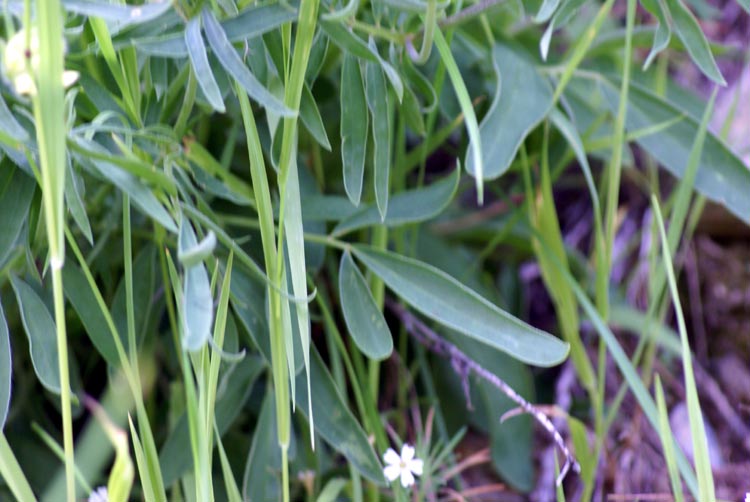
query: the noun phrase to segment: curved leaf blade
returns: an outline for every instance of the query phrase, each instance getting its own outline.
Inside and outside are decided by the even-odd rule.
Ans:
[[[205,8],[201,15],[207,40],[214,53],[225,70],[234,77],[247,93],[252,98],[271,112],[284,117],[294,117],[296,112],[288,108],[259,82],[244,63],[232,45],[225,32],[212,12]]]
[[[690,11],[681,0],[666,0],[674,25],[675,32],[683,43],[692,59],[706,76],[718,84],[724,86],[726,82],[717,66],[707,40],[701,28],[696,19]]]
[[[395,195],[390,198],[387,216],[382,222],[385,226],[392,227],[429,220],[442,212],[453,199],[456,193],[460,176],[460,169],[455,169],[453,173],[425,188],[410,190]],[[338,236],[354,230],[381,223],[379,212],[377,208],[372,206],[366,206],[349,217],[343,220],[334,228],[332,235]]]
[[[356,206],[360,204],[363,180],[367,143],[369,118],[365,94],[365,90],[359,62],[354,56],[346,54],[342,65],[340,102],[341,106],[341,150],[344,186],[350,201]]]
[[[524,57],[506,45],[498,44],[493,51],[493,66],[498,79],[497,91],[492,103],[479,128],[481,143],[482,160],[484,164],[484,179],[490,180],[498,178],[508,170],[521,144],[530,131],[548,114],[553,104],[553,91],[548,81],[540,75],[528,57]],[[477,162],[474,150],[469,148],[465,161],[467,168],[472,175],[476,175],[474,168]]]
[[[27,284],[16,276],[11,276],[11,284],[16,296],[20,311],[22,320],[29,342],[32,364],[37,377],[44,387],[55,394],[60,394],[61,389],[60,384],[57,343],[55,338],[56,330],[54,321],[46,305],[34,290]]]
[[[205,46],[201,33],[200,22],[200,17],[194,17],[187,24],[184,36],[188,54],[194,73],[199,85],[210,105],[218,112],[224,112],[225,108],[220,89],[214,77],[209,63]]]
[[[381,360],[389,357],[393,350],[392,336],[381,311],[377,306],[370,290],[364,278],[354,262],[350,253],[347,251],[342,254],[339,272],[339,283],[341,307],[348,330],[359,350],[371,359]]]
[[[542,331],[532,327],[504,311],[444,272],[422,262],[393,253],[363,246],[354,246],[353,253],[391,289],[416,309],[432,319],[463,334],[504,352],[523,362],[538,366],[550,366],[558,364],[564,360],[569,350],[568,344]]]
[[[4,429],[9,409],[11,396],[12,360],[12,355],[10,343],[10,337],[2,305],[0,303],[0,432]]]
[[[384,73],[380,67],[372,63],[367,63],[365,73],[365,88],[366,98],[372,122],[373,144],[373,165],[375,194],[377,206],[380,213],[381,221],[385,219],[388,207],[392,133],[392,124],[389,94]]]

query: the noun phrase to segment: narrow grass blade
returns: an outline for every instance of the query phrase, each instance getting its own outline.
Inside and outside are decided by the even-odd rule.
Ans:
[[[440,270],[421,262],[393,253],[363,246],[355,246],[353,250],[354,255],[359,259],[389,287],[407,302],[424,314],[442,324],[508,354],[521,361],[538,366],[552,366],[564,360],[569,350],[568,344],[544,332],[534,328],[504,311]]]
[[[188,21],[185,33],[185,42],[194,73],[200,87],[208,101],[215,110],[221,113],[225,112],[225,108],[222,95],[214,76],[209,63],[204,42],[201,33],[200,22],[200,17],[197,16]]]
[[[392,130],[391,109],[388,91],[383,71],[377,64],[367,63],[365,73],[365,83],[366,96],[372,124],[373,144],[373,165],[374,185],[377,206],[382,220],[386,219],[390,182]]]
[[[475,178],[479,205],[483,203],[484,164],[480,131],[476,116],[469,94],[458,67],[447,42],[440,30],[435,30],[434,41],[447,71],[464,116],[469,138],[469,147],[473,152],[472,156],[473,162],[472,166],[466,165],[467,169]]]
[[[393,342],[391,333],[381,311],[377,306],[365,279],[355,264],[350,253],[347,251],[342,254],[339,272],[339,286],[341,307],[348,330],[358,348],[369,358],[379,360],[389,357],[393,350]]]
[[[215,440],[219,454],[222,474],[224,479],[224,483],[227,494],[227,498],[228,502],[243,502],[243,499],[235,478],[220,436],[217,430],[215,428]]]
[[[33,502],[37,500],[10,446],[4,434],[0,431],[0,474],[4,480],[14,497],[20,502]]]
[[[682,359],[684,374],[686,401],[688,410],[693,450],[698,486],[698,500],[711,502],[716,500],[713,476],[708,451],[706,432],[696,386],[692,363],[692,355],[687,337],[687,331],[678,292],[671,255],[672,252],[667,238],[663,220],[657,199],[652,195],[652,205],[659,230],[663,250],[662,255],[679,330],[682,347]]]
[[[326,150],[331,151],[331,146],[315,99],[308,85],[304,84],[300,104],[299,117],[302,123],[307,129],[315,140]]]
[[[365,93],[365,88],[358,59],[347,53],[342,64],[340,104],[341,112],[341,150],[344,186],[348,197],[355,206],[359,205],[361,197],[368,135],[369,117]]]
[[[658,374],[655,377],[655,383],[656,401],[659,417],[659,428],[658,430],[664,454],[665,462],[667,466],[674,502],[684,502],[684,496],[677,466],[674,449],[675,441],[672,432],[669,420],[669,415],[660,378]]]

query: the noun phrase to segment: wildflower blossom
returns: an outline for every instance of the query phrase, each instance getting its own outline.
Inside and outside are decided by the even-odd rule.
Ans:
[[[415,475],[422,475],[423,471],[423,461],[415,457],[415,448],[407,444],[403,444],[400,456],[394,449],[390,448],[386,451],[383,457],[386,464],[384,470],[384,474],[390,483],[400,477],[401,485],[405,488],[415,484]]]
[[[108,494],[107,487],[103,486],[100,486],[93,491],[88,498],[88,502],[108,502],[109,498],[108,499]]]
[[[6,44],[3,59],[5,75],[10,79],[16,92],[22,95],[36,95],[36,86],[35,82],[40,63],[39,50],[40,43],[38,29],[32,28],[29,34],[23,29],[14,34]],[[64,88],[74,84],[80,75],[76,71],[65,70],[62,77]]]

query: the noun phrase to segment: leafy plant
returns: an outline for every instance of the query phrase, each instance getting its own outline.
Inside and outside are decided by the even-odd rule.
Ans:
[[[430,0],[255,2],[224,0],[129,4],[75,0],[4,3],[4,79],[0,104],[0,287],[0,473],[15,499],[79,499],[105,483],[111,500],[221,500],[406,498],[404,488],[387,487],[380,458],[395,437],[414,437],[428,459],[419,491],[424,496],[461,483],[452,451],[468,423],[488,434],[494,469],[517,491],[533,489],[532,432],[529,416],[501,424],[497,420],[518,405],[560,435],[535,402],[533,367],[554,367],[570,357],[589,401],[581,420],[571,417],[571,432],[583,464],[584,499],[591,497],[607,434],[625,392],[630,391],[665,442],[674,491],[680,491],[676,469],[695,496],[713,496],[710,468],[698,461],[697,476],[666,431],[661,386],[655,403],[648,390],[658,338],[648,333],[630,357],[607,325],[621,307],[612,277],[621,178],[637,164],[630,144],[679,179],[671,199],[656,203],[671,220],[664,247],[674,253],[687,224],[694,190],[748,222],[750,173],[725,144],[710,133],[698,99],[678,89],[667,74],[667,60],[687,54],[710,81],[725,83],[696,18],[681,0],[640,2],[653,17],[640,27],[636,0],[628,0],[624,27],[612,15],[613,2],[566,0],[470,3]],[[574,249],[564,238],[554,198],[557,185],[572,180],[592,201],[591,249]],[[560,328],[539,329],[523,319],[515,270],[521,260],[536,259]],[[649,330],[662,329],[670,293],[678,303],[668,252],[666,270],[653,262]],[[465,358],[417,343],[414,318]],[[608,352],[626,382],[614,400],[605,395]],[[413,407],[431,410],[427,432],[403,417]],[[703,428],[696,394],[689,398],[695,442]],[[680,345],[687,381],[692,380],[688,341],[681,322]],[[593,324],[599,339],[581,333],[584,317]],[[503,384],[470,382],[471,371]],[[467,417],[458,400],[478,405]],[[582,423],[595,433],[590,451]],[[565,168],[576,162],[584,180]]]

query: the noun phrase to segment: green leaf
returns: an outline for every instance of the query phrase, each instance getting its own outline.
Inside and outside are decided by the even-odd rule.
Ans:
[[[256,356],[249,356],[224,372],[217,390],[216,403],[214,410],[216,426],[220,434],[224,434],[235,421],[249,397],[255,382],[261,374],[265,366],[260,358]],[[186,453],[186,447],[189,443],[189,428],[187,414],[183,413],[177,420],[174,426],[159,453],[159,460],[165,485],[169,486],[180,479],[193,465],[193,456]]]
[[[367,103],[372,121],[373,144],[374,148],[373,156],[374,186],[377,206],[380,213],[381,220],[385,219],[387,211],[389,191],[389,181],[391,164],[392,120],[391,107],[384,74],[380,67],[372,63],[367,63],[365,71],[365,86]]]
[[[306,83],[302,90],[300,105],[300,118],[303,124],[308,130],[315,140],[326,150],[331,151],[331,146],[317,105],[314,96]]]
[[[93,238],[89,220],[85,208],[84,203],[81,197],[82,184],[82,180],[74,171],[68,162],[68,172],[65,181],[65,200],[72,217],[76,224],[90,244],[93,245]]]
[[[347,484],[349,480],[342,478],[334,478],[329,480],[319,494],[315,502],[336,502],[340,493]],[[352,0],[355,2],[359,0]]]
[[[681,0],[666,0],[667,5],[671,14],[675,31],[687,50],[693,60],[707,77],[720,85],[726,85],[726,82],[717,66],[707,40],[701,28],[696,19],[690,11]]]
[[[310,368],[310,380],[312,384],[312,410],[315,416],[315,431],[333,448],[339,452],[363,475],[370,480],[380,485],[384,483],[382,468],[378,459],[369,442],[366,434],[348,408],[345,401],[337,389],[316,348],[311,347]],[[308,412],[308,397],[306,393],[298,393],[296,399],[298,408],[307,418]],[[297,385],[301,386],[305,384],[305,375],[300,373],[297,377]]]
[[[352,204],[359,205],[361,197],[368,133],[369,118],[362,75],[358,59],[347,53],[342,64],[340,101],[341,115],[340,129],[341,133],[341,152],[343,171],[343,177],[345,190]]]
[[[15,117],[9,109],[4,99],[0,95],[0,129],[5,134],[19,143],[20,145],[28,142],[30,138],[28,133],[18,122]]]
[[[655,95],[633,82],[630,87],[626,125],[627,129],[632,131],[670,120],[685,113],[683,118],[667,129],[656,134],[640,137],[635,141],[676,177],[682,178],[689,163],[689,158],[699,127],[699,121],[674,105]],[[750,191],[750,172],[739,158],[720,140],[712,134],[708,134],[703,145],[703,152],[695,181],[695,189],[710,199],[724,206],[732,213],[745,222],[750,222],[750,200],[747,196]],[[611,82],[604,80],[602,88],[611,110],[616,110],[619,99],[618,91],[615,86],[620,84],[615,80]]]
[[[233,42],[243,41],[247,39],[258,37],[266,33],[274,30],[287,23],[295,21],[297,17],[297,11],[289,4],[279,3],[269,4],[271,5],[253,6],[245,9],[236,16],[225,20],[221,24],[229,40]]]
[[[4,163],[0,169],[0,229],[0,267],[4,264],[10,255],[20,235],[27,217],[36,186],[35,180],[16,168]]]
[[[179,232],[173,219],[152,192],[139,180],[131,174],[108,162],[91,159],[86,165],[92,166],[93,170],[103,179],[110,182],[129,195],[133,203],[142,211],[168,230],[174,233]]]
[[[12,355],[10,341],[10,336],[3,309],[2,304],[0,304],[0,432],[4,429],[10,405],[12,377]]]
[[[653,16],[657,19],[657,24],[652,47],[643,65],[644,70],[648,68],[656,56],[668,47],[671,37],[671,30],[668,19],[665,5],[662,0],[641,0],[641,5]]]
[[[16,500],[20,502],[33,502],[37,499],[32,491],[28,481],[21,468],[4,434],[0,431],[0,474],[5,481]]]
[[[65,296],[73,307],[82,323],[89,338],[96,349],[111,367],[119,367],[120,361],[114,341],[106,319],[100,309],[95,295],[81,269],[68,260],[62,271]],[[124,347],[127,341],[123,339]]]
[[[750,14],[750,0],[737,0],[737,2],[744,10]]]
[[[460,169],[455,169],[453,173],[434,183],[425,188],[410,190],[392,196],[389,201],[388,213],[382,223],[378,208],[371,206],[365,206],[355,213],[344,219],[333,229],[332,234],[338,236],[351,231],[381,223],[388,227],[392,227],[429,220],[440,214],[450,204],[456,193],[460,176]]]
[[[185,267],[182,301],[183,348],[190,351],[195,351],[201,349],[210,337],[213,320],[213,300],[208,273],[204,264],[200,260],[194,265]],[[183,219],[180,229],[179,249],[178,254],[189,253],[198,246],[197,240],[191,225],[187,220]]]
[[[193,17],[187,24],[185,32],[185,42],[194,73],[199,85],[210,105],[217,111],[223,113],[225,110],[222,94],[212,72],[208,59],[204,42],[201,34],[200,21],[200,17]]]
[[[254,430],[252,444],[246,462],[243,480],[242,494],[245,500],[261,501],[280,500],[280,485],[281,457],[279,448],[276,440],[277,434],[274,414],[275,404],[274,393],[267,392]]]
[[[250,97],[270,111],[278,115],[291,118],[297,114],[288,108],[262,85],[249,70],[232,45],[224,30],[210,10],[204,9],[201,15],[206,36],[209,44],[224,69],[237,80]]]
[[[421,262],[389,252],[362,246],[354,246],[353,253],[391,289],[405,301],[427,316],[448,327],[506,353],[523,362],[539,366],[551,366],[561,363],[568,354],[568,344],[542,331],[532,327],[501,309],[440,270]]]
[[[505,45],[497,44],[493,50],[493,66],[498,79],[497,91],[490,108],[480,124],[479,130],[481,139],[482,157],[485,168],[483,175],[488,180],[497,178],[508,170],[521,144],[528,134],[549,112],[553,103],[553,92],[548,80],[540,75],[530,58]],[[474,168],[476,162],[474,150],[469,148],[465,161],[467,168],[472,175],[476,175]]]
[[[185,221],[180,227],[178,243],[178,259],[185,268],[196,266],[213,254],[216,244],[216,235],[211,231],[199,242],[198,242],[189,222]]]
[[[452,84],[462,112],[464,116],[469,140],[469,148],[472,152],[473,163],[465,165],[469,171],[474,174],[479,205],[483,203],[484,160],[481,137],[475,112],[469,94],[449,45],[440,30],[436,30],[434,41]]]
[[[61,389],[60,384],[59,366],[55,323],[47,307],[34,289],[17,277],[11,275],[11,283],[14,290],[21,314],[22,321],[28,338],[33,368],[39,380],[44,387],[55,394],[60,394]]]
[[[684,502],[684,497],[674,450],[675,442],[671,427],[669,420],[669,415],[659,374],[655,374],[655,389],[659,423],[658,431],[665,461],[668,470],[671,488],[675,502]]]
[[[550,19],[557,9],[561,2],[561,0],[544,0],[537,13],[534,17],[534,23],[545,23]]]
[[[562,4],[552,18],[539,42],[540,52],[542,59],[546,61],[549,51],[551,41],[554,31],[566,25],[574,15],[587,0],[562,0]]]
[[[393,342],[391,333],[381,311],[378,307],[366,282],[353,260],[350,253],[347,251],[342,254],[339,272],[339,286],[341,307],[348,330],[358,348],[369,358],[379,360],[388,358],[393,350]]]
[[[171,2],[165,0],[134,6],[111,4],[97,1],[81,0],[63,0],[62,3],[65,10],[71,12],[87,16],[100,18],[104,20],[116,22],[119,27],[127,25],[141,23],[152,20],[160,16],[172,7]]]

